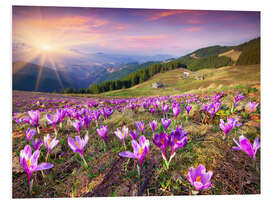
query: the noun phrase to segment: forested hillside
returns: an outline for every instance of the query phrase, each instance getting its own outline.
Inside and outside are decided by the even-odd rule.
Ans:
[[[236,64],[239,65],[247,65],[260,64],[260,38],[256,38],[256,39],[250,41],[246,43],[240,45],[235,48],[236,49],[242,51],[242,52]]]

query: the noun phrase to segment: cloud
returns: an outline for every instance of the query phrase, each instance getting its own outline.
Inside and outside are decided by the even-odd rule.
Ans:
[[[202,27],[190,27],[182,29],[189,32],[195,32],[203,30],[202,29]]]
[[[196,19],[188,19],[187,22],[188,24],[192,24],[196,25],[197,24],[201,24],[202,22],[200,20]]]
[[[153,21],[158,20],[162,18],[178,14],[181,14],[186,13],[191,11],[185,10],[166,10],[164,11],[158,12],[154,14],[151,16],[150,16],[149,20]]]

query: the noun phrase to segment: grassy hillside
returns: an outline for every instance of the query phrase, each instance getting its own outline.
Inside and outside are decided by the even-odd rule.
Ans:
[[[228,51],[223,53],[219,54],[219,56],[225,56],[231,58],[231,61],[232,59],[235,63],[236,62],[241,54],[241,51],[235,50],[236,49],[232,49]]]
[[[186,69],[177,69],[163,73],[158,74],[153,77],[145,82],[128,89],[124,89],[113,91],[107,92],[100,95],[107,96],[121,96],[126,97],[141,96],[164,95],[175,95],[180,93],[195,92],[201,92],[215,90],[221,90],[232,89],[238,86],[250,86],[255,85],[260,83],[260,65],[250,65],[246,66],[230,66],[217,69],[206,69],[198,71],[198,75],[205,75],[205,80],[197,80],[190,78],[180,79]],[[163,82],[164,87],[159,89],[152,88],[151,84],[155,82]]]
[[[232,49],[234,47],[230,46],[209,46],[211,47],[207,47],[199,49],[195,51],[188,55],[193,55],[193,54],[198,57],[207,57],[212,55],[216,55],[222,53],[223,53]]]
[[[164,72],[162,71],[153,71],[156,73],[152,74],[152,69],[161,66],[167,70],[183,67],[189,70],[193,71],[197,71],[203,69],[214,69],[226,66],[260,64],[260,38],[258,38],[236,46],[213,46],[199,49],[187,55],[171,61],[167,63],[160,63],[152,64],[151,66],[143,68],[139,71],[131,73],[124,78],[120,80],[106,81],[100,84],[95,84],[90,87],[89,90],[84,90],[84,92],[89,93],[100,93],[104,92],[117,90],[125,88],[133,87],[144,82],[150,78],[157,73]],[[83,93],[83,91],[80,92]]]

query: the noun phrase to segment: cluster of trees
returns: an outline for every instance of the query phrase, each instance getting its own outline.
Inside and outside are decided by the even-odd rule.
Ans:
[[[236,63],[236,65],[247,65],[260,64],[260,38],[256,38],[256,39],[250,41],[246,43],[242,44],[235,48],[237,50],[243,51],[239,57]]]
[[[231,65],[233,64],[233,60],[232,62],[231,58],[225,56],[211,55],[211,56],[199,58],[197,59],[192,58],[182,57],[178,59],[178,62],[185,64],[188,68],[190,70],[195,71],[206,68],[217,68],[225,66]]]

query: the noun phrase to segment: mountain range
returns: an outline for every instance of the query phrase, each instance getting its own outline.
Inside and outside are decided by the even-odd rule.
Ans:
[[[108,81],[118,80],[122,78],[126,77],[130,74],[140,70],[140,69],[149,67],[154,64],[174,63],[185,64],[188,69],[193,70],[197,70],[210,67],[218,67],[235,64],[239,65],[244,64],[255,64],[259,63],[258,55],[259,43],[260,38],[258,38],[236,46],[212,46],[199,49],[179,58],[174,58],[169,55],[141,56],[133,56],[118,54],[112,54],[100,52],[92,54],[88,54],[87,57],[65,60],[65,63],[58,67],[52,67],[49,63],[39,64],[37,60],[30,63],[23,61],[18,58],[14,57],[13,68],[13,89],[16,90],[37,91],[46,92],[59,91],[66,88],[71,87],[75,89],[86,88],[94,84],[99,84]],[[72,50],[78,52],[80,50]],[[255,63],[254,62],[254,57],[256,61]]]
[[[46,92],[58,91],[61,89],[71,87],[75,89],[86,88],[95,83],[100,83],[106,80],[111,80],[118,79],[132,72],[148,66],[155,62],[162,61],[173,57],[170,55],[138,56],[133,56],[117,54],[109,54],[98,52],[99,53],[90,54],[86,57],[79,58],[67,59],[61,64],[56,64],[56,67],[52,66],[49,62],[45,62],[41,65],[37,56],[31,63],[21,60],[20,57],[14,57],[13,68],[12,74],[13,80],[13,90],[37,91]]]

